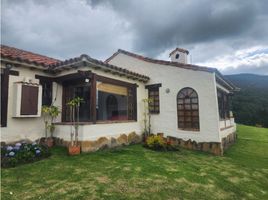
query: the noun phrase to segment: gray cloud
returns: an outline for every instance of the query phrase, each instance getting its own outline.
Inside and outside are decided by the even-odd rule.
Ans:
[[[109,56],[119,48],[125,49],[153,57],[160,57],[166,52],[177,46],[189,49],[193,59],[194,63],[207,63],[216,58],[255,46],[268,45],[268,28],[266,24],[268,20],[268,4],[260,0],[253,1],[247,0],[220,1],[208,0],[191,1],[187,0],[162,0],[158,1],[152,0],[141,1],[133,0],[115,0],[111,1],[105,0],[62,0],[54,1],[50,0],[44,1],[32,0],[18,1],[2,0],[2,43],[33,51],[54,57],[65,58],[76,56],[84,52],[94,57],[103,59]],[[250,69],[243,67],[237,67],[235,71]]]
[[[241,65],[235,68],[233,67],[228,67],[221,71],[224,75],[238,74],[241,73],[248,73],[255,74],[268,75],[268,63],[264,63],[260,66],[256,67],[256,65]]]

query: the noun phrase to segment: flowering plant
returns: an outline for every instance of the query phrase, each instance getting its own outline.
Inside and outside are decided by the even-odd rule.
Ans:
[[[171,151],[175,151],[179,150],[177,146],[172,145],[171,141],[168,141],[162,137],[160,136],[152,135],[148,137],[147,138],[145,143],[145,147],[155,150],[160,150]]]
[[[29,143],[23,142],[21,143],[17,143],[14,145],[2,146],[1,149],[1,166],[4,167],[14,167],[20,164],[25,163],[33,162],[44,158],[48,157],[50,154],[49,150],[45,146],[39,145],[36,143]]]

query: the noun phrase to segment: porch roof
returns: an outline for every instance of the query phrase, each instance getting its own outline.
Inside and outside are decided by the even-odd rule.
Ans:
[[[94,59],[89,56],[85,54],[82,54],[81,56],[69,59],[64,61],[49,65],[48,71],[49,70],[56,73],[66,70],[71,69],[76,69],[82,66],[89,66],[93,68],[94,69],[101,70],[115,75],[124,76],[131,79],[140,81],[145,82],[149,81],[149,77],[120,67],[106,63],[102,61],[95,59]]]

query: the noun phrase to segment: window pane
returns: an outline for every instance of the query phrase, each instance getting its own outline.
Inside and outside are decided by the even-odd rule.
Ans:
[[[197,98],[193,98],[191,99],[192,103],[198,103],[198,99]]]
[[[192,110],[198,110],[198,104],[192,104]]]
[[[184,101],[184,103],[189,104],[190,104],[190,98],[185,98]]]
[[[191,106],[192,105],[188,104],[183,105],[185,106],[185,110],[191,110]]]
[[[83,99],[83,101],[80,105],[79,110],[79,121],[85,122],[90,121],[90,95],[91,97],[90,90],[90,83],[78,82],[70,82],[72,81],[65,83],[66,85],[64,88],[64,94],[65,96],[63,97],[66,104],[62,106],[65,106],[65,111],[64,115],[65,119],[62,120],[67,121],[71,121],[70,119],[71,111],[70,106],[65,105],[71,100],[76,97],[79,97]]]
[[[127,120],[128,118],[128,88],[112,84],[109,84],[101,82],[97,82],[97,120]]]

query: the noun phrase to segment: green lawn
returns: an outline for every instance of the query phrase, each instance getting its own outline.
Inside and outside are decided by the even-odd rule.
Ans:
[[[48,159],[14,168],[1,170],[1,193],[2,199],[122,199],[233,199],[268,199],[268,129],[250,127],[240,125],[238,128],[238,141],[234,146],[229,149],[223,157],[214,156],[204,153],[184,150],[179,152],[156,152],[145,149],[141,146],[137,145],[126,147],[116,150],[104,151],[72,157],[67,156],[64,148],[57,148],[53,149],[53,155]]]

